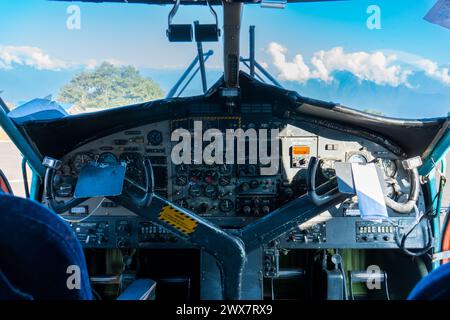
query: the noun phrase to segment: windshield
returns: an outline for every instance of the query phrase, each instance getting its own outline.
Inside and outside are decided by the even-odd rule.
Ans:
[[[404,118],[427,118],[447,115],[450,110],[450,30],[431,11],[436,0],[413,1],[407,0],[372,0],[304,3],[288,4],[285,9],[267,9],[253,4],[244,7],[241,41],[241,57],[249,57],[249,26],[255,25],[255,58],[263,70],[256,70],[257,74],[270,83],[261,73],[267,71],[279,85],[296,91],[303,96],[334,102],[353,108],[381,115]],[[198,72],[186,86],[192,72],[174,94],[171,90],[197,55],[197,43],[170,43],[166,38],[167,17],[171,7],[120,3],[89,3],[28,0],[26,1],[0,1],[0,86],[1,96],[11,109],[36,98],[54,100],[70,114],[89,112],[162,98],[168,96],[186,96],[202,94],[202,83]],[[212,55],[206,55],[206,78],[208,88],[223,75],[222,40],[217,43],[203,42],[203,53],[213,50]],[[214,19],[206,6],[181,6],[173,23],[191,23],[195,20],[205,23],[213,23]],[[219,27],[222,28],[222,8],[216,7],[219,18]],[[241,69],[249,73],[245,65],[241,63]]]

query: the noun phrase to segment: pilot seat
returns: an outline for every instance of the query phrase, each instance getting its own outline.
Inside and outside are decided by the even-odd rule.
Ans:
[[[0,300],[93,300],[93,295],[87,270],[85,258],[81,245],[69,225],[57,215],[42,205],[31,200],[16,197],[0,192]],[[155,298],[156,282],[149,279],[138,279],[133,282],[119,295],[118,300],[150,300]]]

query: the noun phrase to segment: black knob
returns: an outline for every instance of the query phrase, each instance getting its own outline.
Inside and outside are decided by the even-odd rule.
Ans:
[[[260,183],[256,180],[252,180],[250,183],[250,187],[253,189],[257,188],[259,184]]]
[[[251,213],[251,210],[250,206],[244,206],[242,209],[243,213],[247,215]]]
[[[248,191],[250,189],[250,185],[246,182],[242,183],[240,186],[240,190],[244,192]]]
[[[262,207],[262,212],[263,214],[267,214],[271,211],[270,210],[269,206],[266,205]]]

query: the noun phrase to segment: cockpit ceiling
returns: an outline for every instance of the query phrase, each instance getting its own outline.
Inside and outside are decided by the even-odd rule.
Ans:
[[[426,154],[430,146],[448,129],[450,122],[449,117],[421,120],[406,120],[381,117],[358,111],[333,103],[302,97],[298,93],[262,83],[241,72],[240,77],[240,86],[241,92],[235,108],[231,111],[218,89],[224,84],[222,78],[203,96],[164,99],[91,113],[70,116],[62,119],[45,121],[32,121],[24,123],[22,128],[42,155],[50,156],[59,158],[77,147],[95,139],[123,130],[146,124],[167,120],[203,116],[201,117],[229,114],[234,116],[242,114],[266,112],[281,118],[287,118],[298,121],[309,122],[314,125],[342,130],[355,135],[360,135],[384,146],[400,156],[409,157]]]

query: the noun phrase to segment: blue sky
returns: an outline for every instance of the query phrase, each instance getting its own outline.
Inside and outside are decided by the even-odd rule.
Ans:
[[[353,0],[340,2],[289,4],[285,10],[259,8],[259,4],[245,6],[242,30],[242,55],[247,56],[248,25],[256,25],[257,59],[287,87],[320,99],[331,98],[329,92],[336,94],[333,100],[358,108],[365,108],[356,104],[362,103],[370,109],[377,109],[392,116],[419,117],[443,115],[450,111],[450,82],[448,72],[450,65],[450,30],[427,22],[422,18],[437,0]],[[81,8],[81,30],[67,30],[67,7],[72,4],[38,0],[4,1],[0,2],[0,87],[7,99],[15,102],[29,97],[24,93],[22,98],[11,86],[30,88],[24,76],[28,72],[31,78],[39,78],[40,72],[49,78],[50,89],[56,88],[59,82],[67,81],[71,73],[106,60],[119,64],[134,65],[147,73],[180,70],[195,56],[195,46],[191,44],[173,44],[166,41],[165,32],[170,7],[126,4],[94,4],[74,3]],[[181,7],[174,21],[182,23],[197,20],[207,23],[213,20],[206,7]],[[371,30],[366,27],[368,5],[379,5],[381,16],[381,30]],[[216,54],[208,63],[210,70],[221,70],[221,44],[205,44],[205,49],[213,49]],[[396,103],[391,98],[384,107],[373,101],[373,91],[395,97]],[[425,97],[430,100],[429,106],[408,108],[408,99],[419,101]],[[339,89],[350,75],[351,93]],[[11,60],[11,54],[18,57]],[[7,53],[10,60],[5,62]],[[13,78],[14,82],[4,83]],[[217,8],[220,18],[221,9]]]

